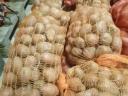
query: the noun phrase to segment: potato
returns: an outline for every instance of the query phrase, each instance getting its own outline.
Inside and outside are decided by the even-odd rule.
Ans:
[[[53,53],[54,51],[54,45],[52,43],[46,42],[41,42],[37,44],[37,51],[40,53],[46,52]]]
[[[79,34],[81,26],[79,25],[77,26],[73,26],[72,31],[74,32],[73,35],[74,38],[78,36],[80,36],[80,32]]]
[[[76,96],[90,96],[88,95],[93,96],[100,96],[98,94],[98,90],[94,88],[90,88],[92,89],[89,89],[85,91],[77,93]]]
[[[55,54],[62,55],[64,50],[64,45],[57,43],[54,44],[55,48]]]
[[[35,89],[33,89],[29,96],[41,96],[39,90]]]
[[[7,72],[9,73],[5,73],[4,76],[4,81],[3,81],[5,85],[13,85],[16,81],[16,75],[12,72]]]
[[[68,26],[70,20],[70,16],[69,15],[65,15],[65,14],[61,16],[60,21],[62,26]]]
[[[83,56],[87,59],[93,59],[95,56],[95,51],[96,51],[95,47],[86,47],[83,51]]]
[[[31,26],[32,27],[25,27],[24,33],[30,35],[32,35],[34,30],[35,29]]]
[[[112,37],[110,33],[103,33],[102,35],[101,33],[100,40],[100,44],[106,45],[110,45],[112,42]]]
[[[15,90],[15,96],[30,96],[31,92],[32,94],[32,89],[30,85],[23,87],[21,87]]]
[[[95,32],[96,31],[100,33],[100,34],[108,32],[107,31],[107,25],[105,21],[101,20],[102,21],[97,22],[95,26],[96,26]]]
[[[98,15],[101,15],[97,12],[96,14],[92,14],[90,17],[90,22],[93,24],[98,23],[96,22],[100,21],[100,16]]]
[[[112,74],[110,69],[106,67],[100,67],[98,74],[99,77],[110,78],[110,77]]]
[[[60,34],[58,35],[56,35],[55,38],[55,42],[61,44],[63,44],[64,46],[65,42],[65,37],[67,36]]]
[[[31,26],[27,27],[24,27],[19,29],[19,32],[22,34],[32,35],[33,31],[34,28]]]
[[[50,66],[54,66],[60,64],[61,64],[61,57],[57,55],[49,53],[42,53],[40,58],[41,62],[45,64]]]
[[[31,55],[35,55],[36,51],[36,47],[35,46],[31,46],[30,49]]]
[[[32,39],[30,35],[24,34],[21,36],[21,43],[28,46],[29,45],[32,43]]]
[[[106,46],[100,45],[102,46],[98,46],[98,48],[96,50],[96,57],[97,57],[103,54],[111,54],[112,53],[112,49],[108,46]]]
[[[35,28],[34,26],[35,33],[42,34],[44,33],[45,29],[45,27],[43,23],[36,23]]]
[[[84,83],[84,85],[88,88],[92,88],[97,86],[98,80],[98,76],[96,74],[88,73],[86,74],[85,75],[83,79]]]
[[[100,91],[104,92],[108,92],[114,95],[118,95],[119,93],[119,89],[115,83],[110,80],[106,78],[100,78],[97,86]]]
[[[23,27],[25,27],[34,26],[37,20],[35,16],[31,15],[29,15],[25,17],[23,21],[22,21],[20,26]]]
[[[37,62],[37,61],[36,57],[29,55],[31,56],[27,56],[25,59],[24,64],[25,67],[32,67],[36,66]]]
[[[99,96],[114,96],[114,95],[108,92],[101,92],[100,91]],[[124,94],[124,96],[125,96],[125,95]]]
[[[18,74],[18,77],[20,81],[24,83],[28,83],[31,79],[32,71],[30,67],[22,67],[20,74]]]
[[[44,35],[40,34],[34,34],[32,37],[32,41],[35,46],[38,42],[42,42],[46,41],[46,37]]]
[[[59,9],[52,7],[50,11],[50,15],[57,19],[59,19],[61,16],[61,11]]]
[[[92,61],[87,61],[83,63],[86,65],[82,66],[84,65],[80,65],[82,70],[86,73],[98,73],[99,69],[99,66],[96,62]]]
[[[112,45],[111,45],[114,52],[116,53],[120,53],[121,52],[122,44],[122,38],[121,40],[120,36],[115,36],[117,35],[113,36],[113,38]]]
[[[79,78],[74,78],[76,77],[72,78],[71,78],[67,80],[69,86],[69,90],[70,89],[76,92],[84,91],[85,90],[85,86],[84,86]]]
[[[42,80],[38,80],[34,82],[33,87],[33,88],[38,89],[39,89],[44,86],[45,82]]]
[[[0,96],[14,96],[14,93],[12,88],[10,87],[4,87],[6,88],[1,88],[0,92]]]
[[[46,36],[49,42],[53,42],[55,40],[56,32],[54,28],[51,28],[47,29],[45,33],[46,33]]]
[[[74,41],[73,44],[78,48],[84,48],[85,47],[85,43],[84,39],[80,37],[76,37],[75,39],[74,37]]]
[[[74,67],[74,75],[80,79],[82,80],[84,76],[84,72],[80,67],[76,67],[75,69]]]
[[[84,24],[81,26],[80,33],[80,34],[82,37],[86,35],[86,33],[91,33],[92,29],[92,25],[90,24]]]
[[[17,55],[21,57],[27,57],[30,53],[30,51],[28,47],[22,44],[18,44],[17,47]]]
[[[71,54],[77,57],[80,57],[82,53],[82,50],[80,49],[81,48],[73,47],[71,51]]]
[[[56,69],[50,68],[45,68],[43,71],[43,76],[45,77],[43,77],[47,82],[51,83],[55,83],[58,78],[58,74],[59,74]]]
[[[20,72],[23,66],[23,62],[21,58],[19,57],[14,57],[12,67],[12,71],[16,73],[17,74]]]
[[[99,42],[99,36],[95,34],[87,34],[85,37],[85,42],[86,42],[88,46],[92,46],[92,47],[98,44]]]
[[[88,90],[77,93],[76,96],[90,96],[88,95],[93,96],[99,96],[98,91],[98,90],[94,88],[92,88],[88,89]]]
[[[40,74],[39,70],[37,69],[39,68],[33,68],[32,71],[31,79],[32,81],[36,81],[39,80]]]
[[[53,84],[47,83],[49,84],[46,84],[40,88],[40,91],[43,96],[58,96],[59,92],[58,88]]]
[[[80,92],[75,95],[77,96],[86,96],[85,93],[85,91],[81,92]]]
[[[41,3],[39,7],[39,9],[42,14],[43,15],[44,15],[48,14],[50,9],[49,6],[43,3]]]

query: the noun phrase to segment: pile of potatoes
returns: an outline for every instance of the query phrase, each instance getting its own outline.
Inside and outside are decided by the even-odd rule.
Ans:
[[[20,24],[19,29],[16,35],[14,43],[10,48],[8,61],[5,65],[4,69],[3,76],[2,86],[0,90],[0,96],[62,96],[123,96],[128,96],[128,83],[127,81],[128,77],[128,73],[127,69],[120,69],[103,67],[94,62],[97,58],[103,54],[120,54],[122,45],[122,42],[120,36],[120,31],[114,24],[111,16],[108,10],[110,1],[104,0],[77,0],[78,5],[75,11],[67,12],[62,9],[62,0],[35,0],[32,9],[32,13],[24,18]],[[59,85],[58,87],[58,82],[60,79],[60,75],[62,72],[63,54],[66,58],[68,64],[77,65],[77,66],[70,68],[66,73],[66,77],[61,81],[62,85],[64,83],[67,85],[65,88],[63,86]],[[64,93],[59,91],[61,87],[63,87],[62,89],[65,89]],[[64,79],[66,82],[62,82]]]
[[[67,72],[67,76],[66,79],[68,84],[68,88],[66,90],[64,94],[64,96],[127,96],[128,94],[128,70],[123,68],[124,69],[109,68],[100,66],[96,63],[92,61],[89,61],[85,63],[87,64],[82,65],[78,65],[69,69]]]

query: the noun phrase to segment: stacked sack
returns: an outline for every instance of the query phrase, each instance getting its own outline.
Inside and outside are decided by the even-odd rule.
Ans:
[[[87,64],[82,65],[78,65],[68,70],[67,75],[67,81],[68,87],[65,92],[64,95],[65,96],[128,96],[128,80],[127,82],[128,76],[128,70],[123,68],[124,69],[109,68],[100,66],[96,63],[92,61],[89,61],[85,63]]]
[[[99,8],[86,6],[80,6],[80,7],[76,9],[76,11],[72,14],[69,28],[67,36],[66,53],[67,58],[70,64],[76,65],[79,64],[83,63],[88,60],[94,60],[98,57],[103,54],[110,54],[108,53],[116,54],[120,54],[122,46],[122,41],[120,35],[120,30],[115,26],[113,22],[110,14],[107,10]],[[86,9],[86,11],[84,10],[82,9]]]
[[[25,17],[23,21],[21,22],[20,27],[13,45],[10,49],[9,58],[7,63],[4,68],[4,74],[3,78],[2,87],[0,91],[0,96],[58,96],[59,94],[59,90],[56,84],[57,81],[60,73],[62,72],[61,67],[61,58],[63,53],[65,41],[66,34],[67,30],[68,20],[70,20],[69,14],[68,14],[60,9],[58,9],[52,6],[53,10],[57,10],[57,12],[61,12],[68,15],[63,16],[61,13],[57,18],[58,14],[57,14],[53,11],[47,14],[44,15],[46,16],[34,14],[35,11],[30,14],[30,15]],[[44,13],[41,11],[37,11],[41,14]],[[68,19],[65,20],[65,17],[68,17]],[[47,6],[49,5],[44,4]]]

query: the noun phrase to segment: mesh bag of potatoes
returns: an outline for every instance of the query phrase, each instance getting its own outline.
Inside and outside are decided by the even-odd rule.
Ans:
[[[103,8],[107,10],[109,10],[110,6],[110,0],[76,0],[76,5],[78,6],[83,5],[87,5],[95,7]]]
[[[111,17],[110,13],[107,12],[107,10],[92,7],[84,6],[83,7],[81,6],[73,13],[72,14],[70,24],[67,35],[67,39],[66,46],[65,51],[66,49],[66,55],[69,62],[69,63],[74,65],[83,63],[87,60],[94,60],[101,55],[104,54],[112,53],[113,54],[120,54],[122,46],[122,41],[120,35],[120,31],[114,24]],[[82,10],[85,9],[87,10]]]
[[[67,76],[66,78],[68,86],[65,91],[64,96],[128,96],[128,80],[127,82],[128,76],[128,70],[123,68],[119,69],[115,68],[109,68],[100,66],[96,63],[92,61],[89,61],[85,63],[87,64],[82,65],[78,65],[69,69],[67,72]]]
[[[68,22],[70,19],[69,15],[70,17],[70,12],[67,12],[62,10],[62,5],[61,7],[62,3],[61,5],[62,1],[60,0],[41,0],[43,1],[38,4],[35,3],[35,4],[32,9],[33,13],[32,14],[36,16],[38,17],[36,18],[40,18],[40,16],[53,16],[54,18],[55,19],[52,18],[47,18],[51,20],[52,20],[52,23],[57,23],[57,24],[61,23],[66,26],[67,25],[68,27]],[[60,20],[60,22],[59,23],[54,20],[54,19]],[[45,20],[47,23],[47,19]]]
[[[20,25],[19,30],[16,35],[16,37],[13,45],[11,46],[9,54],[9,58],[7,63],[4,68],[2,87],[0,90],[0,96],[58,96],[59,94],[59,90],[56,83],[58,79],[59,75],[62,71],[61,70],[61,57],[63,53],[67,28],[67,20],[66,22],[64,17],[64,19],[56,19],[53,14],[42,16],[38,16],[33,15],[33,11],[29,16],[26,16]],[[68,15],[68,20],[70,20],[70,18]]]
[[[47,6],[52,7],[61,8],[62,2],[62,0],[34,0],[33,5],[33,7],[37,7],[38,5],[38,7],[42,4],[49,5]],[[43,5],[42,8],[44,8]]]
[[[47,13],[46,11],[45,13],[46,9],[47,8],[43,8],[37,9],[39,8],[33,8],[32,13],[24,18],[25,19],[21,22],[20,27],[28,27],[32,26],[37,22],[43,23],[44,25],[48,25],[45,27],[49,27],[49,23],[50,24],[56,25],[63,26],[67,27],[69,23],[70,19],[70,12],[63,11],[63,10],[58,8],[52,7],[50,7],[46,4],[41,4],[40,7],[48,7]]]
[[[110,7],[111,9],[110,2],[112,0],[62,0],[64,1],[63,5],[64,3],[63,7],[68,9],[69,7],[70,10],[74,10],[74,8],[78,8],[77,7],[86,5],[98,8],[104,9],[108,11],[109,11]]]

